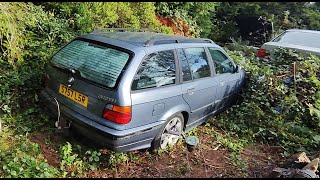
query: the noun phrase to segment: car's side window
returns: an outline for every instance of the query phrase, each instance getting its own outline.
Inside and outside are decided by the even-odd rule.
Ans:
[[[178,54],[180,61],[181,59],[182,71],[183,77],[183,81],[187,81],[192,80],[191,72],[190,68],[189,63],[183,50],[184,49],[178,49]]]
[[[180,57],[181,60],[183,65],[183,61],[186,61],[189,66],[191,73],[191,77],[193,80],[196,79],[207,77],[209,77],[211,74],[207,56],[204,48],[186,48],[185,47],[184,52],[185,59]],[[184,79],[188,80],[191,78],[186,74],[186,76],[184,72]],[[186,72],[188,71],[186,67],[185,73]],[[184,66],[184,65],[181,66],[185,67]]]
[[[234,64],[233,64],[231,59],[230,59],[220,51],[214,48],[208,48],[211,56],[214,63],[215,70],[216,74],[230,73],[234,73]]]
[[[143,62],[134,78],[134,80],[132,86],[132,90],[136,90],[148,88],[157,87],[173,84],[175,83],[176,79],[176,67],[175,62],[174,51],[172,50],[168,50],[164,51],[161,51],[149,54],[146,58],[144,58]]]

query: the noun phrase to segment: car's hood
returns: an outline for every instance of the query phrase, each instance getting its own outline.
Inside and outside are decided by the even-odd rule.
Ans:
[[[290,44],[275,42],[268,42],[264,44],[263,44],[261,48],[263,48],[269,51],[271,51],[273,50],[281,47],[284,48],[296,50],[297,52],[308,53],[319,55],[320,55],[320,48],[309,47],[305,46]]]

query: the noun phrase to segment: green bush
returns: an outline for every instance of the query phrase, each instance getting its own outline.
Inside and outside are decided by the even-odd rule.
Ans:
[[[47,3],[41,3],[47,11],[56,12],[59,18],[67,19],[70,27],[78,34],[88,33],[98,28],[116,27],[131,28],[149,28],[161,31],[165,33],[170,33],[171,31],[167,28],[162,26],[155,16],[155,10],[154,3],[150,2],[85,2],[87,3],[71,2],[73,3],[68,2],[58,3],[49,2]]]
[[[216,7],[220,5],[220,2],[158,2],[155,4],[156,8],[156,12],[161,15],[163,16],[177,18],[181,18],[182,20],[188,24],[190,30],[194,35],[195,33],[195,37],[209,37],[209,36],[213,29],[213,24],[212,19],[215,13],[215,11]]]
[[[1,37],[0,48],[1,46],[0,57],[1,72],[0,79],[0,106],[3,112],[11,115],[21,109],[23,106],[28,107],[28,105],[36,103],[38,90],[42,88],[43,85],[42,80],[44,65],[52,54],[56,51],[58,47],[64,44],[73,37],[73,33],[69,30],[65,20],[55,18],[54,14],[45,12],[41,7],[33,5],[32,3],[8,3],[0,3],[0,25]]]

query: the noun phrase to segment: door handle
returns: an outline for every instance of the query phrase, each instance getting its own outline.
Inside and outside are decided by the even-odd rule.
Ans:
[[[191,88],[187,90],[187,93],[190,95],[194,94],[194,92],[195,88]]]
[[[220,81],[220,85],[223,86],[225,82],[224,81]]]

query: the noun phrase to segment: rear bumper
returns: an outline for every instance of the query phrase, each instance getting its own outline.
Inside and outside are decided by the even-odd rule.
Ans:
[[[76,129],[79,133],[98,143],[103,145],[108,148],[115,151],[122,152],[135,150],[149,148],[153,139],[160,130],[161,124],[150,127],[150,125],[143,130],[135,131],[131,129],[127,130],[118,130],[107,127],[98,123],[75,111],[69,108],[63,104],[59,102],[60,112],[61,117],[65,117],[67,121],[72,121],[71,126]],[[54,100],[54,96],[50,95],[46,90],[41,90],[41,100],[46,108],[50,111],[51,115],[55,116],[57,118],[58,113],[56,101]]]

